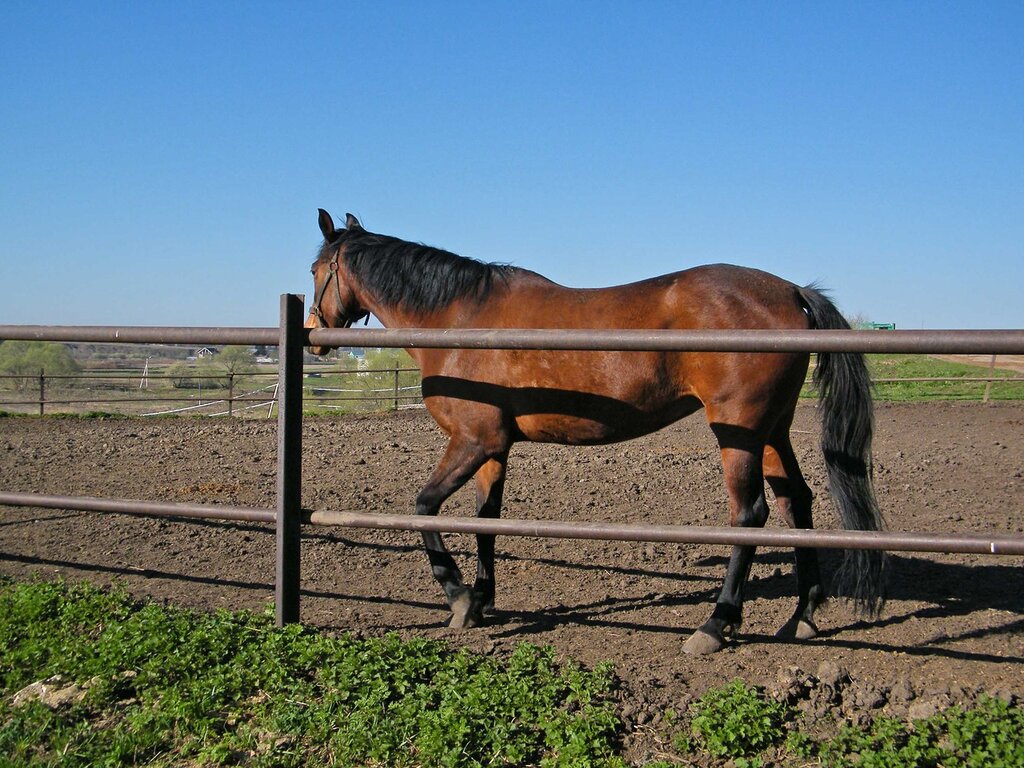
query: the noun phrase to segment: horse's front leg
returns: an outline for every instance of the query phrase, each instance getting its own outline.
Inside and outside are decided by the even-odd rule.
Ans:
[[[477,472],[475,476],[477,509],[477,516],[483,518],[496,518],[500,516],[507,461],[507,453],[486,462]],[[476,578],[472,592],[473,610],[482,614],[492,612],[494,607],[495,593],[495,572],[494,568],[495,548],[495,535],[480,534],[476,536],[478,548],[478,561]]]
[[[443,458],[427,483],[417,496],[415,510],[418,515],[436,515],[444,501],[469,480],[487,460],[487,456],[477,441],[453,436]],[[474,610],[473,590],[464,585],[461,572],[438,532],[425,531],[422,535],[426,552],[433,575],[443,589],[453,615],[449,625],[454,628],[465,628],[479,626],[482,622],[482,613],[478,605]]]

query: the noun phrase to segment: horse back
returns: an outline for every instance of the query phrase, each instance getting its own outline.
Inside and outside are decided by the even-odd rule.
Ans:
[[[777,408],[794,399],[807,369],[807,354],[771,353],[540,351],[536,350],[417,350],[422,371],[424,400],[440,425],[448,432],[465,427],[466,419],[489,420],[491,429],[508,438],[578,444],[612,442],[652,432],[711,403],[737,402],[734,411],[750,410],[750,402],[761,402],[756,409]],[[484,303],[447,320],[449,327],[583,329],[797,329],[809,327],[796,285],[763,271],[728,265],[706,265],[621,286],[583,290],[561,286],[529,271],[517,271]],[[763,417],[754,415],[741,417],[753,422]]]

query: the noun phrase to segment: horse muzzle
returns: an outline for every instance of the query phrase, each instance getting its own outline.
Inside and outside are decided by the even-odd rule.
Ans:
[[[310,313],[305,322],[304,327],[308,329],[326,329],[330,328],[322,314],[318,309],[314,308]],[[370,312],[364,311],[352,317],[345,316],[337,327],[344,329],[350,328],[358,320],[365,319],[365,323],[368,324]],[[318,346],[310,345],[308,348],[311,354],[318,356],[323,356],[338,347],[324,346]]]
[[[319,329],[328,327],[319,314],[311,311],[304,324],[305,329]],[[335,347],[310,345],[307,348],[311,354],[318,356],[324,356],[334,349]]]

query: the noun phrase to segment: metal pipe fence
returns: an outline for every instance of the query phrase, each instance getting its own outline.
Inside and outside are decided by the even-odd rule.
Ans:
[[[800,330],[778,331],[769,330],[523,329],[335,329],[303,330],[304,338],[311,345],[338,347],[508,349],[606,351],[823,352],[883,352],[925,354],[1024,354],[1024,330],[940,330],[936,331]],[[277,345],[277,329],[264,327],[234,328],[206,327],[0,325],[0,340],[73,341],[119,343],[228,344]]]
[[[175,517],[272,523],[276,521],[275,510],[240,506],[159,502],[134,499],[50,495],[46,494],[0,492],[0,505],[114,513],[140,516]]]
[[[277,499],[274,509],[0,492],[0,505],[269,522],[275,523],[277,547],[275,590],[277,621],[282,624],[299,620],[300,534],[302,524],[409,530],[612,540],[693,542],[784,547],[833,547],[928,552],[966,552],[1024,555],[1024,537],[970,534],[718,528],[710,526],[646,526],[528,520],[488,520],[305,510],[301,509],[302,347],[308,344],[323,346],[606,351],[721,351],[760,353],[783,352],[886,352],[940,354],[1024,354],[1024,330],[958,331],[723,331],[415,329],[302,329],[302,296],[284,294],[281,298],[279,328],[93,327],[0,325],[0,339],[137,343],[257,344],[279,348]]]
[[[870,331],[864,330],[701,330],[591,329],[581,330],[547,329],[351,329],[313,329],[309,331],[310,344],[321,346],[344,346],[461,349],[488,349],[604,351],[689,351],[770,353],[775,352],[880,352],[926,354],[1020,354],[1024,344],[1024,330]]]
[[[279,371],[243,370],[227,373],[155,373],[146,371],[104,370],[87,369],[75,374],[47,374],[44,369],[37,374],[0,374],[0,409],[13,408],[42,415],[69,408],[73,410],[86,406],[115,406],[114,412],[145,416],[197,411],[223,405],[227,410],[215,413],[207,411],[203,415],[238,415],[254,408],[276,404],[276,393],[268,399],[265,392],[276,389]],[[320,372],[305,373],[308,404],[330,408],[344,407],[338,403],[398,409],[402,403],[420,403],[418,368],[393,367],[389,368],[333,368]],[[378,378],[386,386],[334,387],[318,383],[321,376],[335,380],[363,382],[364,377]],[[159,404],[188,404],[182,408],[148,412]],[[411,373],[416,375],[415,386],[402,385],[400,379],[408,380]],[[21,390],[4,387],[4,382],[22,382]],[[271,379],[268,385],[260,387],[255,383],[260,379]],[[250,391],[238,391],[244,383]],[[24,394],[19,398],[14,397],[19,391]]]
[[[303,524],[371,529],[494,535],[546,538],[696,544],[751,545],[783,548],[806,547],[848,549],[879,549],[908,552],[1017,555],[1024,555],[1024,538],[1012,535],[960,534],[929,534],[914,532],[763,528],[759,529],[712,526],[621,524],[581,521],[530,520],[424,516],[302,509],[300,515]],[[277,517],[275,510],[253,507],[155,502],[135,499],[60,496],[0,491],[0,505],[115,513],[142,516],[195,518],[274,523]]]

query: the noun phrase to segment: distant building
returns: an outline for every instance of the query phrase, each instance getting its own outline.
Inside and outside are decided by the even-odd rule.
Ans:
[[[851,321],[852,327],[858,330],[896,330],[896,323],[880,323],[864,321]]]

